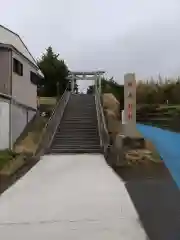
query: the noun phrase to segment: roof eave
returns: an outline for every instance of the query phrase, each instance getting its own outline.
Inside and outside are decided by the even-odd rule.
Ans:
[[[16,51],[16,52],[22,56],[36,68],[38,75],[42,78],[44,78],[44,76],[40,69],[39,68],[36,64],[33,64],[35,63],[29,60],[31,59],[29,59],[21,53],[18,49],[13,46],[14,45],[8,44],[0,43],[0,48],[4,48]]]

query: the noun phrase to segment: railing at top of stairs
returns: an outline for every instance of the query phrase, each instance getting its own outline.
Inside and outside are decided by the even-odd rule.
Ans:
[[[103,109],[101,102],[101,96],[98,88],[96,85],[95,92],[95,97],[96,107],[98,123],[98,127],[99,131],[100,139],[101,146],[105,155],[107,154],[108,149],[110,146],[110,139],[106,124],[106,122]]]
[[[62,96],[57,102],[55,107],[50,118],[49,119],[44,128],[43,131],[40,142],[39,147],[36,153],[36,154],[40,156],[43,155],[44,152],[50,148],[51,144],[57,129],[61,120],[65,109],[70,97],[71,93],[72,92],[68,91],[68,87],[67,87]]]

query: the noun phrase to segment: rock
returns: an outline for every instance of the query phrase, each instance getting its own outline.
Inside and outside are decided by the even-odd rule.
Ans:
[[[127,162],[131,164],[132,163],[137,163],[141,161],[142,160],[142,156],[136,152],[133,153],[129,152],[125,154],[125,159],[126,157]]]
[[[4,168],[0,171],[0,175],[3,176],[10,176],[12,175],[25,164],[25,159],[23,155],[21,155],[17,157],[4,166]]]
[[[142,163],[141,164],[154,161],[154,159],[151,151],[150,151],[146,149],[139,149],[135,150],[130,150],[126,152],[125,157],[127,161],[128,164],[138,164]]]
[[[102,98],[103,106],[103,107],[106,111],[106,109],[110,110],[115,113],[116,118],[120,120],[120,104],[113,94],[109,93],[104,93],[106,94],[103,94]]]
[[[152,155],[152,152],[146,149],[138,149],[138,152],[142,155]]]
[[[161,157],[160,156],[156,148],[152,142],[150,140],[146,139],[145,140],[145,147],[144,151],[145,149],[150,152],[151,152],[152,157],[154,162],[158,163],[162,163]],[[141,136],[142,138],[142,134],[137,130],[137,136]]]
[[[35,134],[31,132],[29,133],[28,134],[25,139],[22,140],[19,144],[15,145],[14,150],[14,152],[19,153],[23,153],[32,154],[36,151],[37,145],[34,140]]]
[[[155,160],[152,155],[145,155],[144,157],[143,155],[143,159],[146,163],[148,161],[155,162]]]
[[[118,118],[116,117],[115,113],[111,110],[105,110],[105,114],[107,125],[107,127],[110,133],[114,133],[118,134],[120,131],[120,122]]]
[[[112,141],[114,141],[117,135],[118,134],[119,134],[121,130],[120,115],[120,105],[116,98],[110,93],[105,93],[107,94],[103,94],[103,106],[106,120],[108,131],[111,137]]]

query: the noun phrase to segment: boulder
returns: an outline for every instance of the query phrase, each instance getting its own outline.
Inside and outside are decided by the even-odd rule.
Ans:
[[[118,117],[116,115],[112,110],[106,109],[105,111],[105,115],[107,127],[108,131],[110,135],[113,139],[114,140],[116,136],[116,135],[120,133],[121,127],[120,121]]]
[[[125,156],[127,163],[131,165],[132,164],[145,164],[149,162],[156,162],[155,158],[154,157],[152,152],[146,149],[138,149],[134,150],[130,150],[126,152]]]
[[[32,154],[36,151],[37,147],[37,145],[35,141],[35,133],[31,132],[29,132],[27,136],[18,144],[14,146],[14,152],[19,153],[17,154],[23,153]]]
[[[115,113],[116,118],[120,120],[120,104],[113,94],[109,93],[104,93],[106,94],[103,94],[102,98],[103,106],[103,107],[106,111],[106,109],[110,110]]]
[[[104,93],[102,97],[103,106],[106,120],[108,131],[111,137],[111,139],[114,143],[115,137],[116,139],[117,134],[119,134],[121,129],[120,116],[120,105],[118,101],[114,96],[113,94],[109,93]]]

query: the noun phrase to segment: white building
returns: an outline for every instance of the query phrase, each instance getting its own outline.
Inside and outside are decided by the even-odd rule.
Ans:
[[[20,135],[26,125],[32,118],[36,112],[37,106],[37,89],[36,84],[40,78],[43,78],[43,75],[39,69],[35,60],[31,54],[26,46],[21,39],[20,36],[8,29],[0,25],[0,149],[11,148],[13,144]]]

